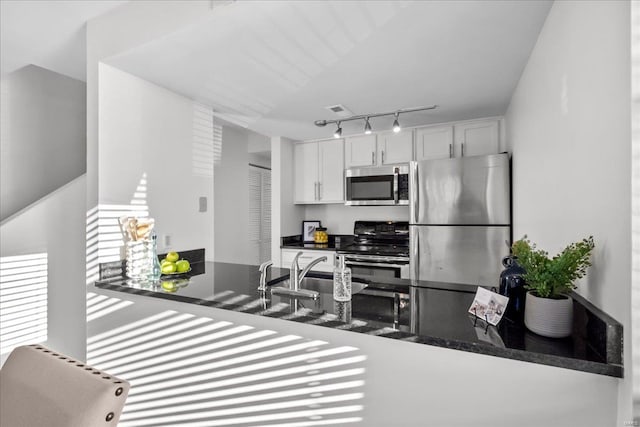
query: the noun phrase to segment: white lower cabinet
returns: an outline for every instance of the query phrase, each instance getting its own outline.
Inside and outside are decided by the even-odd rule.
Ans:
[[[334,251],[314,250],[302,251],[294,249],[281,249],[282,268],[290,268],[294,258],[298,252],[302,252],[302,254],[298,259],[299,268],[303,268],[316,258],[326,256],[327,260],[318,264],[312,268],[312,271],[333,272],[336,253]]]

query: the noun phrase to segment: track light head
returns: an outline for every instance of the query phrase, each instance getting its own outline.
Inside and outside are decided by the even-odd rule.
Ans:
[[[337,123],[337,128],[335,132],[334,133],[334,138],[340,138],[342,134],[342,128],[340,126],[340,122]]]
[[[365,134],[370,134],[372,133],[372,129],[370,124],[369,121],[369,117],[366,118],[366,119],[364,131]]]
[[[318,120],[314,122],[316,126],[321,127],[323,127],[327,125],[327,120]]]
[[[397,133],[400,132],[401,128],[398,119],[399,113],[396,113],[395,115],[395,119],[393,123],[393,132]]]

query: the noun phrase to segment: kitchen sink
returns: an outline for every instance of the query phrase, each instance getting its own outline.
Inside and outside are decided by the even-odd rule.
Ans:
[[[329,295],[333,295],[333,278],[315,277],[310,277],[308,276],[303,278],[300,284],[300,289],[315,291],[321,294]],[[284,276],[271,283],[271,287],[290,288],[290,283],[289,276]],[[352,294],[356,294],[364,290],[367,286],[367,284],[357,279],[352,279]]]

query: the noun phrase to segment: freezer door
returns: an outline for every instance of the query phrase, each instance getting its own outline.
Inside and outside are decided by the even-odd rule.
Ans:
[[[509,254],[509,247],[505,241],[510,242],[510,227],[506,226],[420,226],[410,225],[410,271],[412,280],[421,280],[489,286],[499,286],[499,277],[503,267],[501,263],[502,258]]]
[[[410,224],[477,225],[510,225],[510,182],[508,153],[494,155],[411,162],[410,167]]]

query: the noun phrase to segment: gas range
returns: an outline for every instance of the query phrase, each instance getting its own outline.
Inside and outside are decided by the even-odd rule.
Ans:
[[[361,274],[386,277],[409,278],[409,222],[379,221],[356,221],[354,227],[354,243],[344,248],[337,253],[345,256],[346,263],[352,270],[354,274]]]
[[[344,248],[341,252],[346,253],[395,256],[400,257],[409,257],[409,222],[381,221],[356,221],[354,225],[354,240],[352,244]]]

